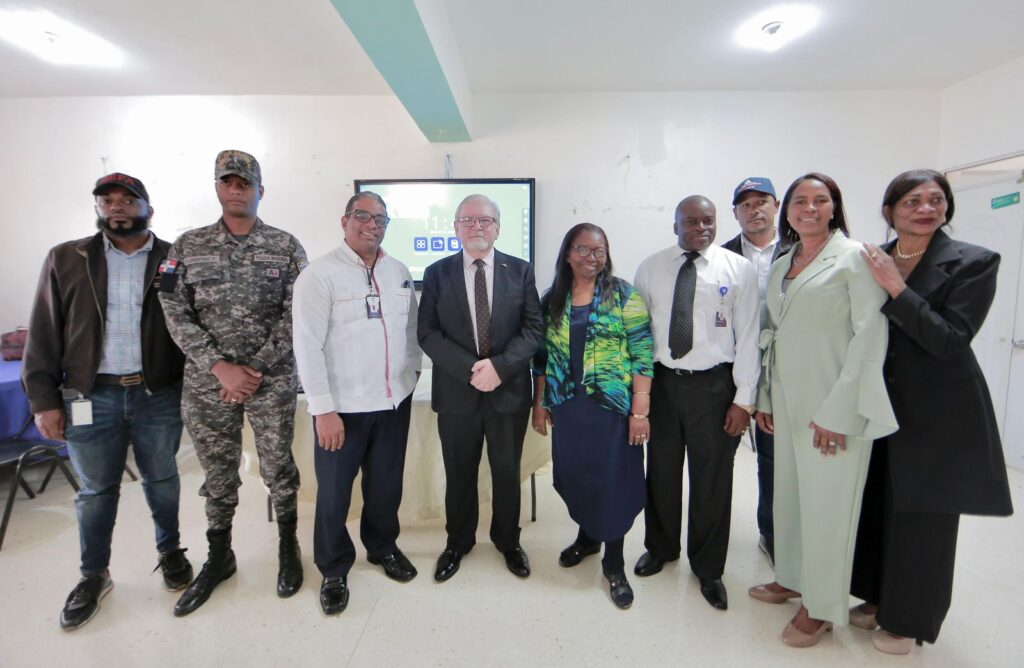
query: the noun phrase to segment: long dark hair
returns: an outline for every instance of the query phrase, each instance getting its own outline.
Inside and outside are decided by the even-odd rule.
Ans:
[[[563,239],[556,264],[554,279],[550,288],[542,300],[542,309],[546,312],[548,323],[560,326],[567,298],[572,288],[573,277],[572,270],[567,260],[574,240],[582,233],[589,232],[600,234],[605,243],[607,254],[605,266],[596,279],[601,295],[602,302],[608,300],[613,286],[613,265],[607,236],[602,228],[590,223],[581,223],[572,227],[566,234]]]
[[[780,223],[780,233],[782,237],[794,242],[799,240],[799,236],[789,223],[788,216],[788,210],[794,190],[802,183],[809,180],[817,180],[826,186],[833,201],[833,217],[828,224],[830,230],[839,229],[845,236],[849,237],[846,215],[841,192],[835,181],[830,177],[821,173],[811,172],[795,180],[786,191],[782,204],[782,219]]]
[[[953,193],[949,182],[943,174],[931,169],[917,169],[904,172],[895,177],[888,185],[883,197],[882,214],[889,227],[893,229],[892,209],[908,192],[929,181],[934,181],[943,191],[947,204],[945,221],[941,227],[945,227],[951,222],[955,210]]]

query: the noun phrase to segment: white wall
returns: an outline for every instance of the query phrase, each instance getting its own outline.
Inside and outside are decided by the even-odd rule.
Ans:
[[[1024,56],[980,73],[945,89],[941,95],[940,162],[943,169],[986,161],[995,158],[1024,152]]]
[[[585,220],[607,228],[618,274],[630,279],[641,258],[674,242],[671,230],[674,205],[684,196],[701,192],[719,205],[719,243],[739,232],[729,207],[733,185],[749,175],[771,176],[780,190],[805,171],[821,170],[835,177],[844,191],[854,237],[878,241],[884,232],[876,210],[886,181],[904,168],[938,165],[939,93],[931,91],[843,93],[748,93],[476,95],[476,141],[464,144],[430,145],[422,136],[394,97],[172,97],[0,99],[0,178],[6,197],[0,220],[4,236],[0,290],[0,332],[27,322],[39,266],[50,245],[94,232],[91,187],[96,177],[110,171],[125,171],[145,180],[156,210],[154,229],[168,239],[187,228],[214,221],[219,214],[212,184],[212,161],[218,149],[247,149],[261,160],[266,191],[260,217],[297,235],[314,258],[339,243],[338,219],[356,178],[440,177],[445,152],[453,154],[454,177],[537,177],[538,283],[549,283],[555,254],[565,229]]]

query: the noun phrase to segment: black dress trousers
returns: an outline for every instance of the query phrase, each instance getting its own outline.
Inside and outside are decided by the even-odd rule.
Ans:
[[[410,421],[412,394],[392,410],[340,414],[345,426],[345,440],[340,450],[327,451],[314,444],[314,463],[318,485],[314,525],[314,561],[324,577],[346,576],[355,561],[355,547],[346,526],[353,484],[357,474],[361,471],[363,504],[360,527],[360,537],[369,557],[382,557],[394,551],[400,530],[398,514],[402,496],[405,455]]]
[[[489,396],[484,392],[478,410],[468,415],[438,414],[438,428],[446,477],[445,509],[446,515],[447,547],[466,553],[475,545],[479,513],[478,481],[480,461],[485,440],[491,473],[493,499],[490,538],[499,551],[505,552],[519,546],[520,499],[521,491],[520,467],[524,440],[529,419],[529,412],[503,413],[494,410]]]
[[[730,530],[734,456],[740,439],[724,432],[725,415],[735,396],[731,364],[722,364],[707,371],[693,374],[679,374],[660,364],[656,364],[652,389],[650,417],[651,433],[648,449],[645,547],[661,560],[678,559],[681,550],[682,478],[685,456],[689,454],[689,478],[687,554],[692,571],[700,578],[719,578],[724,571]]]

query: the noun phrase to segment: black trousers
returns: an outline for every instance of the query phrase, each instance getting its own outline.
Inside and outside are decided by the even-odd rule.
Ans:
[[[724,571],[730,531],[734,456],[740,439],[724,432],[725,415],[735,396],[731,365],[721,365],[703,374],[679,375],[659,364],[655,368],[652,390],[647,469],[647,500],[645,508],[645,547],[661,560],[677,559],[681,551],[682,475],[685,457],[689,454],[689,486],[687,554],[692,571],[701,578],[719,578]]]
[[[361,470],[363,503],[360,526],[360,537],[369,557],[382,557],[394,551],[400,530],[398,512],[401,503],[405,457],[412,402],[412,394],[392,410],[340,414],[345,426],[345,441],[340,449],[332,451],[321,449],[317,441],[314,450],[314,463],[318,485],[314,527],[314,561],[324,577],[346,576],[355,561],[355,549],[346,525],[354,481]]]
[[[478,481],[480,461],[485,440],[491,473],[493,499],[490,538],[499,551],[503,552],[519,546],[520,496],[520,468],[523,445],[530,412],[508,414],[495,411],[485,393],[477,411],[469,415],[438,414],[438,427],[446,476],[445,510],[446,514],[447,547],[466,553],[475,545],[479,513]]]
[[[893,509],[891,477],[888,467],[888,444],[885,438],[874,443],[864,495],[855,551],[851,588],[851,594],[879,607],[877,619],[880,626],[891,633],[931,643],[935,642],[951,603],[959,514],[900,512]]]

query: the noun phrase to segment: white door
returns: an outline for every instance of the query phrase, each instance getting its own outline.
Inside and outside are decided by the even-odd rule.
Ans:
[[[1024,274],[1021,270],[1022,253],[1024,249],[1024,202],[993,209],[993,200],[1014,193],[1024,193],[1024,184],[1009,180],[972,187],[955,192],[955,215],[952,223],[947,229],[953,237],[997,251],[1001,256],[996,295],[985,323],[973,341],[973,347],[986,377],[992,397],[1008,464],[1019,469],[1024,469]]]

